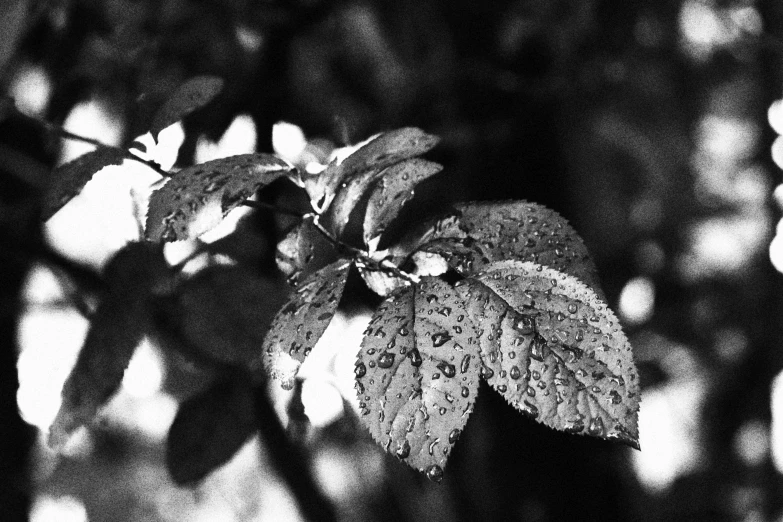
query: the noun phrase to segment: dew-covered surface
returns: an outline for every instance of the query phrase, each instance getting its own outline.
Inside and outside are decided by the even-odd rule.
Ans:
[[[306,216],[290,230],[278,243],[276,249],[276,261],[278,269],[285,275],[289,283],[295,286],[301,281],[305,279],[318,270],[335,261],[337,256],[333,246],[315,226],[313,216]]]

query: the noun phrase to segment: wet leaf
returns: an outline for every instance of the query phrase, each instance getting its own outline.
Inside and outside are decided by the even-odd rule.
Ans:
[[[278,268],[285,274],[289,283],[295,285],[308,277],[314,272],[335,261],[337,257],[334,246],[318,231],[313,223],[313,216],[305,216],[301,222],[294,226],[278,244],[276,251],[276,260]]]
[[[211,161],[189,167],[178,172],[162,187],[151,194],[146,224],[146,238],[153,241],[174,241],[197,237],[219,224],[227,213],[240,205],[260,188],[289,173],[292,167],[286,162],[270,154],[244,154]]]
[[[385,297],[401,289],[410,285],[409,281],[394,275],[385,270],[381,270],[367,266],[363,263],[357,261],[356,265],[361,276],[370,290],[381,296]]]
[[[110,165],[120,165],[124,160],[124,152],[115,148],[100,147],[54,169],[51,175],[50,181],[43,198],[41,219],[45,221],[49,219],[67,203],[81,192],[84,187],[97,172]]]
[[[153,137],[157,140],[158,133],[165,128],[180,120],[189,114],[206,105],[216,97],[222,90],[224,82],[221,78],[213,76],[197,76],[188,80],[176,89],[157,111],[153,118],[150,130]]]
[[[540,422],[558,430],[617,440],[638,448],[639,383],[629,344],[614,314],[591,289],[572,276],[529,262],[505,261],[488,264],[484,271],[459,283],[457,289],[468,306],[468,314],[480,327],[479,337],[483,367],[482,376],[511,404]]]
[[[216,361],[222,364],[238,366],[257,374],[261,373],[260,362],[258,354],[275,313],[284,300],[285,291],[270,280],[262,278],[238,266],[221,266],[207,267],[180,285],[172,296],[159,299],[157,305],[156,324],[170,335],[176,335],[180,342],[196,360]]]
[[[204,392],[190,398],[181,404],[170,429],[167,439],[166,464],[173,481],[180,485],[191,485],[203,479],[211,472],[228,461],[244,444],[254,432],[256,426],[251,388],[243,379],[232,378],[219,381]]]
[[[62,391],[62,405],[50,429],[49,445],[56,449],[62,448],[72,432],[91,421],[98,411],[118,390],[131,357],[144,336],[148,326],[148,308],[152,290],[168,281],[168,269],[159,246],[146,243],[130,243],[116,254],[109,262],[104,271],[108,291],[98,307],[92,320],[82,349]]]
[[[414,187],[426,179],[440,172],[443,168],[440,164],[420,159],[412,159],[387,169],[372,192],[368,204],[364,222],[364,240],[367,245],[376,237],[380,235],[398,215],[402,208],[414,195]]]
[[[366,331],[356,365],[357,390],[362,412],[362,421],[379,444],[411,466],[424,472],[434,480],[440,480],[449,454],[472,410],[478,389],[480,360],[475,327],[464,311],[466,305],[449,284],[437,278],[424,277],[420,284],[389,297],[378,308]]]
[[[345,181],[365,171],[383,169],[407,159],[421,155],[434,147],[438,141],[437,137],[427,134],[418,128],[408,127],[384,133],[372,140],[339,163],[332,163],[318,176],[307,178],[304,183],[314,208],[319,211],[324,211],[332,201],[339,186]]]
[[[281,381],[282,388],[291,389],[299,367],[308,355],[330,323],[339,303],[347,278],[350,261],[341,259],[319,270],[300,283],[291,299],[282,307],[273,320],[271,328],[263,344],[263,365],[274,378]]]

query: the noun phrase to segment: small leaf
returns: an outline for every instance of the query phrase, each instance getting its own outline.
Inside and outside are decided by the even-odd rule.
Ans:
[[[153,118],[150,131],[153,137],[157,140],[158,133],[165,128],[180,120],[189,114],[206,105],[222,91],[224,82],[221,78],[213,76],[197,76],[188,80],[176,89],[172,94],[157,111]]]
[[[409,465],[424,472],[434,480],[440,480],[448,456],[472,410],[478,389],[480,361],[476,329],[464,310],[466,305],[449,284],[437,278],[424,277],[420,284],[387,298],[375,313],[366,331],[356,365],[357,389],[362,415],[361,419],[376,441],[388,451],[402,459]]]
[[[251,390],[248,384],[241,379],[232,378],[222,380],[213,385],[206,391],[187,400],[181,405],[169,430],[167,441],[166,464],[173,481],[179,485],[190,485],[201,480],[218,467],[224,464],[240,449],[253,433],[256,425]]]
[[[380,135],[357,150],[338,164],[333,162],[317,177],[305,179],[305,188],[310,196],[313,208],[321,212],[327,208],[335,195],[337,189],[344,181],[348,180],[362,172],[372,169],[383,169],[407,159],[421,155],[434,147],[438,141],[437,137],[427,134],[417,128],[408,127],[388,132]]]
[[[546,425],[563,431],[622,441],[638,448],[639,384],[631,353],[631,348],[615,316],[591,289],[572,276],[529,262],[505,261],[489,264],[484,271],[458,284],[457,289],[467,304],[470,317],[482,326],[479,337],[483,366],[481,375],[515,407]]]
[[[316,271],[333,262],[337,259],[336,253],[333,246],[314,225],[313,216],[305,216],[302,221],[293,227],[287,234],[285,238],[278,243],[276,251],[276,260],[278,268],[285,274],[289,283],[295,286]]]
[[[424,180],[440,172],[443,168],[440,164],[420,159],[412,159],[387,169],[370,196],[364,222],[364,242],[369,245],[373,238],[380,235],[397,216],[402,208],[413,196],[415,186]]]
[[[60,449],[73,431],[92,420],[99,408],[107,402],[120,386],[125,371],[136,348],[144,336],[148,322],[148,303],[152,290],[168,279],[168,269],[159,246],[146,243],[130,243],[116,254],[107,265],[103,275],[107,279],[108,292],[98,307],[92,320],[82,349],[62,391],[62,405],[50,429],[49,446]]]
[[[471,270],[461,272],[466,275],[477,272],[489,263],[509,259],[534,262],[573,276],[594,288],[598,289],[598,279],[596,270],[583,241],[563,217],[555,212],[540,205],[523,201],[468,203],[457,205],[457,209],[461,214],[458,224],[460,229],[478,243],[468,248],[476,248],[482,253],[482,257],[476,258]]]
[[[280,380],[284,389],[291,389],[300,364],[304,361],[329,324],[338,306],[347,278],[350,260],[340,259],[314,273],[300,284],[292,297],[281,309],[274,318],[271,328],[263,344],[263,364],[274,378]]]
[[[287,174],[292,167],[283,160],[268,154],[244,154],[211,161],[183,169],[174,175],[166,184],[151,194],[146,225],[146,238],[155,241],[173,241],[197,237],[219,224],[227,213],[240,205],[260,188]]]
[[[261,373],[257,355],[276,311],[282,303],[284,294],[279,286],[240,267],[220,265],[206,268],[180,285],[172,296],[158,300],[157,324],[169,335],[177,335],[181,345],[196,353],[190,354],[196,358],[237,366],[255,373]]]
[[[105,147],[100,147],[56,168],[52,173],[43,201],[41,218],[44,222],[49,219],[67,203],[81,192],[85,185],[92,179],[93,175],[105,167],[112,165],[120,165],[124,160],[124,152],[117,149]]]
[[[370,290],[383,297],[390,295],[395,292],[410,285],[410,282],[391,274],[384,270],[379,270],[365,266],[364,264],[357,261],[356,265],[361,276]]]

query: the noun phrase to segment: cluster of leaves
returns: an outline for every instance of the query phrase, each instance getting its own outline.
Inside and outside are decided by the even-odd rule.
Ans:
[[[595,270],[583,242],[561,216],[539,205],[522,201],[459,204],[450,213],[400,237],[387,233],[420,182],[442,171],[441,165],[419,158],[439,141],[417,128],[404,128],[373,137],[340,162],[335,160],[316,176],[303,172],[270,154],[247,154],[208,162],[171,173],[167,183],[152,193],[145,230],[146,242],[131,243],[109,263],[106,274],[117,273],[94,317],[85,346],[65,387],[63,407],[51,432],[55,443],[90,419],[118,387],[134,347],[145,332],[155,330],[166,346],[172,346],[195,362],[223,369],[209,389],[183,403],[169,434],[169,467],[178,482],[196,481],[230,456],[252,432],[252,401],[247,391],[269,374],[290,389],[299,369],[335,315],[351,270],[358,271],[368,288],[383,298],[368,326],[357,357],[355,377],[362,422],[384,449],[437,482],[473,407],[481,378],[521,412],[559,431],[617,440],[638,448],[639,385],[630,346],[614,314],[600,298]],[[239,266],[214,266],[187,278],[165,263],[161,243],[199,237],[263,187],[283,176],[307,191],[312,208],[277,245],[277,262],[294,291],[270,322],[260,311],[268,297],[262,281]],[[118,163],[117,151],[101,149],[59,169],[44,214],[46,218],[67,202],[102,165]],[[212,80],[196,79],[166,103],[153,126],[157,131],[208,101],[218,90]]]

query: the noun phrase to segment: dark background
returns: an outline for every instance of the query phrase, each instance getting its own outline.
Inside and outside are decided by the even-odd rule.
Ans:
[[[667,390],[676,404],[678,383],[694,381],[705,397],[685,418],[698,451],[697,465],[684,470],[665,488],[655,492],[640,482],[627,447],[556,433],[521,416],[485,387],[441,485],[435,485],[388,457],[370,485],[333,501],[340,520],[640,520],[779,520],[783,513],[783,481],[767,450],[754,460],[742,457],[742,426],[761,426],[769,444],[771,382],[781,369],[781,279],[766,254],[779,213],[771,194],[780,174],[769,153],[775,134],[766,122],[768,106],[781,95],[783,5],[776,1],[538,0],[256,1],[6,0],[0,7],[0,85],[7,89],[23,66],[33,63],[48,72],[53,86],[44,117],[61,124],[77,102],[98,97],[122,116],[126,138],[142,133],[154,104],[189,76],[208,73],[224,78],[227,86],[216,102],[189,118],[178,164],[188,165],[200,134],[217,140],[238,113],[251,114],[259,132],[258,150],[272,151],[271,126],[282,119],[299,125],[307,134],[344,146],[386,129],[415,125],[443,138],[431,156],[447,170],[417,193],[419,203],[438,205],[461,200],[526,199],[548,205],[568,218],[586,241],[596,261],[610,305],[617,311],[620,293],[629,280],[642,276],[654,284],[656,297],[653,315],[627,327],[645,390]],[[0,355],[0,519],[22,519],[37,487],[84,497],[91,520],[167,520],[145,506],[144,489],[128,484],[121,474],[129,458],[122,437],[110,433],[91,459],[77,464],[67,463],[36,486],[29,472],[35,430],[20,419],[16,407],[15,324],[23,310],[18,291],[33,259],[48,259],[37,219],[39,190],[58,156],[57,142],[28,120],[0,115]],[[330,448],[361,463],[356,456],[378,451],[350,414],[301,443],[307,455]],[[740,222],[761,239],[741,244],[738,264],[723,266],[699,251],[697,229],[707,222],[730,228]],[[703,137],[708,116],[757,128],[755,137],[732,134],[713,151]],[[683,28],[683,12],[713,13],[696,24],[719,20],[717,35],[700,48]],[[760,17],[763,33],[746,32],[733,15],[743,6]],[[761,196],[739,190],[753,166]],[[748,153],[732,155],[733,139],[753,141]],[[112,500],[95,494],[113,479]],[[256,39],[256,45],[244,45],[237,28]],[[272,271],[271,251],[265,251],[263,269]]]

